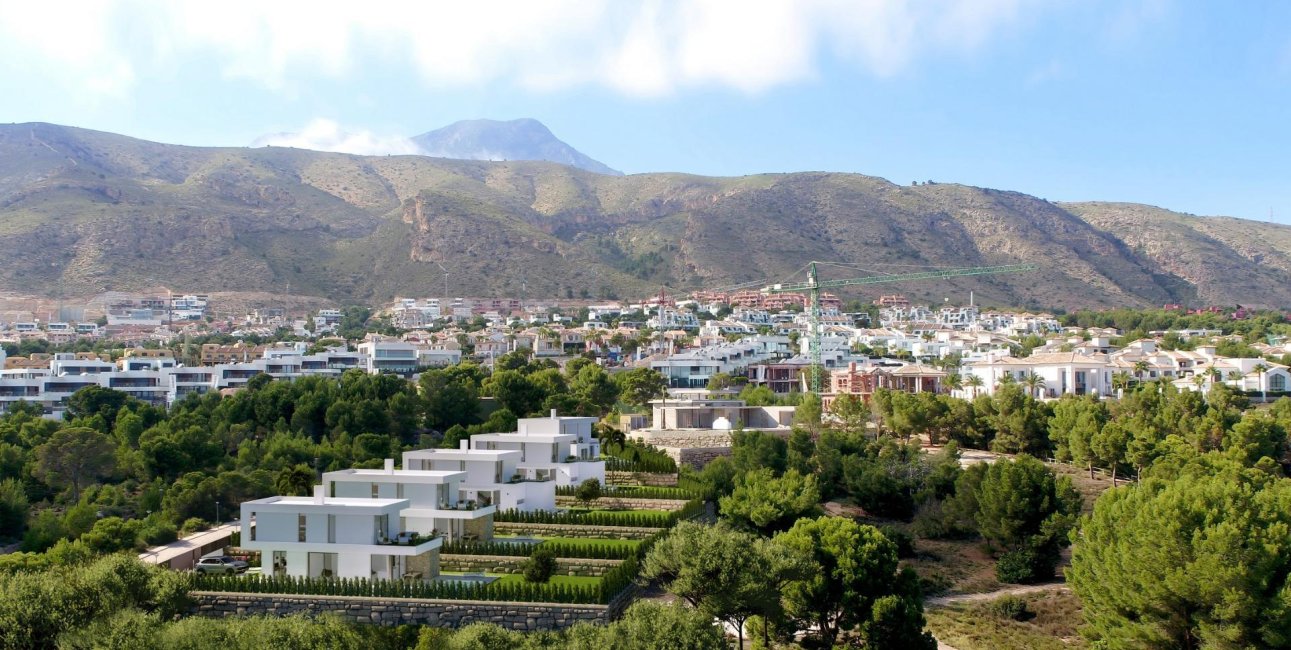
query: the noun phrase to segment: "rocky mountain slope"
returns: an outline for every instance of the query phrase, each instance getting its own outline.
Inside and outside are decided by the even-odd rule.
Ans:
[[[1035,273],[873,286],[847,295],[859,298],[898,291],[919,299],[963,301],[972,289],[980,303],[1029,307],[1143,306],[1170,302],[1291,306],[1291,228],[1242,220],[1192,217],[1140,205],[1091,203],[1057,204],[1018,193],[947,184],[899,186],[878,178],[849,174],[809,173],[719,178],[674,174],[604,175],[546,162],[485,162],[408,156],[366,157],[279,148],[195,148],[152,143],[111,134],[44,124],[0,125],[0,291],[81,294],[162,284],[180,291],[284,291],[358,301],[441,294],[445,267],[453,295],[638,296],[665,286],[682,289],[789,280],[808,260],[847,261],[852,269],[830,269],[827,278],[943,267],[1032,262],[1042,267]]]
[[[618,175],[623,174],[585,155],[559,139],[544,125],[537,120],[525,118],[507,121],[481,119],[460,121],[445,127],[416,136],[411,139],[427,156],[468,160],[515,161],[549,161],[601,174]]]

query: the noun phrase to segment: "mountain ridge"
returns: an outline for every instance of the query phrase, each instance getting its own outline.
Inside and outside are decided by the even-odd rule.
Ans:
[[[541,122],[531,117],[503,121],[486,119],[462,120],[441,128],[414,136],[410,140],[429,156],[455,159],[501,161],[511,160],[546,161],[559,163],[592,172],[610,175],[622,175],[622,173],[586,155],[559,139]]]
[[[31,293],[92,293],[166,283],[184,291],[279,291],[289,283],[293,291],[345,301],[380,301],[399,295],[439,295],[444,265],[453,295],[609,298],[646,295],[665,285],[680,290],[788,280],[808,259],[857,262],[857,275],[931,266],[952,267],[1028,262],[1042,265],[1038,273],[887,285],[845,295],[860,297],[896,292],[933,303],[974,292],[983,305],[1058,308],[1198,304],[1291,305],[1291,227],[1223,217],[1195,217],[1148,206],[1102,202],[1055,203],[1016,192],[941,183],[906,186],[866,175],[819,172],[721,177],[668,173],[609,176],[548,162],[450,160],[411,155],[370,157],[284,148],[214,148],[159,144],[104,132],[36,123],[0,126],[0,289]]]

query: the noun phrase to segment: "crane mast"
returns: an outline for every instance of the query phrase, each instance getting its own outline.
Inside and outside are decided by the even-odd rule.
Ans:
[[[916,281],[957,277],[1035,271],[1039,266],[1032,264],[1021,264],[937,270],[914,273],[874,276],[836,280],[820,281],[815,260],[808,264],[806,283],[776,284],[761,289],[765,293],[789,293],[806,292],[808,296],[810,363],[810,386],[813,393],[820,395],[823,370],[821,348],[822,343],[820,297],[821,290],[826,288],[908,281]]]

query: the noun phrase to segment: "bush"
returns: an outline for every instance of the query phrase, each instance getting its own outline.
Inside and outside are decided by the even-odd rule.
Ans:
[[[636,548],[627,545],[599,543],[575,544],[559,542],[543,541],[540,546],[551,550],[557,558],[622,559],[638,554]],[[518,557],[528,555],[532,552],[534,545],[495,541],[459,541],[445,543],[440,550],[441,555],[450,554]]]
[[[574,496],[578,501],[584,504],[589,504],[598,500],[602,495],[602,489],[599,479],[591,478],[584,481],[578,485],[575,491]]]
[[[555,573],[558,567],[555,554],[550,550],[539,545],[531,554],[528,560],[523,567],[523,576],[526,582],[533,583],[547,583]]]
[[[184,521],[179,530],[179,536],[186,536],[196,532],[207,530],[212,527],[210,523],[198,517],[191,517]]]
[[[914,540],[912,536],[903,530],[890,525],[879,526],[880,530],[885,537],[896,545],[899,558],[909,558],[914,557],[915,553]]]
[[[703,501],[696,499],[687,503],[682,509],[672,512],[623,511],[603,512],[564,512],[538,511],[528,512],[511,509],[497,512],[494,516],[495,522],[506,522],[540,524],[555,524],[599,526],[609,526],[665,528],[670,527],[678,521],[691,518],[701,513],[703,509]]]
[[[996,567],[996,576],[999,581],[1007,583],[1022,584],[1033,583],[1053,578],[1059,557],[1056,549],[1036,548],[1029,546],[1024,548],[1007,552],[999,557]]]
[[[990,615],[1000,619],[1019,621],[1024,621],[1034,617],[1034,613],[1029,609],[1028,604],[1024,599],[1011,595],[1006,595],[988,602],[986,608]]]

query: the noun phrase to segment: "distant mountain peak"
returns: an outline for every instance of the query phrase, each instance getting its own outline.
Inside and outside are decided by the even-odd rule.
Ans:
[[[472,160],[538,160],[554,162],[605,175],[622,175],[622,173],[580,152],[558,138],[541,122],[530,117],[503,121],[487,119],[465,120],[410,138],[426,156]]]

